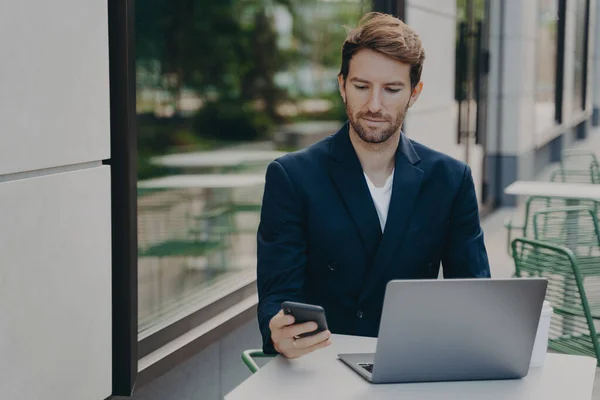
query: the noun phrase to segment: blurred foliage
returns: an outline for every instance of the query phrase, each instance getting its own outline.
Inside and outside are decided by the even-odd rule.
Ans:
[[[191,128],[193,121],[188,118],[177,117],[165,118],[159,118],[151,114],[139,114],[137,119],[138,131],[138,179],[145,179],[164,175],[169,172],[162,168],[150,164],[150,158],[159,154],[179,152],[211,150],[219,148],[223,145],[222,141],[215,139],[198,136]]]
[[[147,0],[136,11],[136,57],[138,90],[145,91],[138,99],[139,109],[149,113],[140,115],[138,148],[140,177],[160,173],[147,163],[148,156],[174,151],[218,147],[228,142],[268,139],[279,124],[308,120],[345,120],[345,110],[337,90],[330,94],[331,84],[324,91],[321,86],[331,76],[334,80],[341,60],[340,49],[346,34],[344,25],[354,25],[363,13],[371,9],[371,0],[343,0],[334,2],[319,0]],[[298,114],[280,115],[280,104],[299,102],[299,98],[328,100],[333,105],[332,109],[317,112],[300,109]],[[314,82],[310,93],[304,93],[299,81],[302,67],[312,75]],[[199,104],[186,113],[180,106],[191,98],[182,95],[191,92]],[[275,78],[283,72],[289,73],[283,85]],[[164,118],[152,116],[153,111]],[[282,38],[280,30],[287,32]]]
[[[239,0],[149,0],[136,11],[136,55],[138,62],[157,61],[160,66],[159,74],[164,78],[160,83],[162,88],[170,91],[177,101],[183,87],[194,89],[202,99],[223,96],[227,98],[239,97],[243,102],[260,98],[265,104],[264,111],[276,121],[275,105],[277,97],[282,95],[275,86],[273,78],[281,61],[276,46],[277,37],[273,27],[272,17],[268,15],[261,1]],[[251,19],[249,24],[242,24],[237,17],[240,13]],[[278,3],[287,4],[290,0],[279,0]]]
[[[199,111],[194,120],[194,131],[201,132],[205,136],[227,141],[234,140],[253,140],[268,137],[273,129],[273,120],[265,113],[258,111],[249,103],[243,103],[241,99],[221,99],[218,101],[214,101],[206,103],[203,108]]]
[[[226,92],[232,88],[227,79],[228,75],[235,74],[239,59],[238,55],[243,49],[244,44],[239,37],[244,37],[242,29],[233,17],[231,10],[234,0],[221,0],[217,2],[210,0],[147,0],[142,7],[136,7],[136,60],[157,60],[160,66],[160,74],[166,78],[162,83],[164,88],[176,91],[186,86],[201,92],[214,90]]]

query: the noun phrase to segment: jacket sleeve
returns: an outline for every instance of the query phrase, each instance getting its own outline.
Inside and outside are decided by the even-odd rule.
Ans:
[[[487,253],[484,242],[484,236],[480,225],[478,204],[471,171],[467,164],[463,172],[462,182],[451,212],[448,232],[442,255],[444,278],[483,278],[490,277],[490,268]]]
[[[296,192],[288,175],[282,164],[274,160],[267,168],[265,185],[259,226],[257,234],[257,281],[259,301],[258,308],[258,320],[263,342],[263,352],[268,353],[276,353],[271,338],[269,323],[272,317],[279,312],[283,301],[291,301],[304,302],[303,291],[306,263],[306,243],[304,233],[304,220],[301,200]]]

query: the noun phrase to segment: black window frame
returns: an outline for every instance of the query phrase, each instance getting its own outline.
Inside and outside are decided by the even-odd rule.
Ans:
[[[406,22],[406,0],[373,0],[373,10],[389,14],[395,16],[401,20]]]
[[[586,111],[587,107],[587,90],[588,84],[589,52],[589,41],[590,19],[590,0],[586,0],[585,7],[585,21],[583,51],[583,55],[582,80],[582,111]]]
[[[138,329],[137,306],[138,281],[137,276],[137,160],[135,68],[134,0],[108,0],[108,33],[109,53],[111,158],[103,163],[111,166],[112,257],[112,394],[120,396],[129,396],[133,391],[138,373],[137,338]]]
[[[558,7],[557,45],[557,56],[555,82],[555,120],[557,124],[561,124],[563,119],[563,105],[564,83],[565,57],[565,43],[566,21],[566,0],[559,0]]]
[[[577,114],[586,112],[587,89],[588,77],[587,78],[589,64],[588,60],[589,54],[589,37],[590,11],[590,0],[585,0],[581,2],[575,0],[574,4],[577,8],[575,18],[575,23],[578,23],[579,8],[583,5],[583,16],[584,20],[583,33],[582,53],[581,80],[579,89],[575,86],[576,80],[573,76],[573,85],[572,89],[573,102],[571,106],[571,111]],[[575,60],[577,54],[573,52],[568,56],[572,56]],[[575,41],[578,39],[577,32],[574,32]],[[578,43],[574,42],[574,51]],[[579,103],[581,103],[581,107],[576,107]],[[571,71],[572,75],[575,71]],[[576,25],[576,30],[579,28]]]

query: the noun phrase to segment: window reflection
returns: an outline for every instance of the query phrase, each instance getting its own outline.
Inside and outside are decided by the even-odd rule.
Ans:
[[[255,278],[256,256],[256,234],[266,165],[281,154],[306,146],[334,132],[346,117],[337,87],[341,46],[346,34],[344,25],[353,26],[363,14],[371,10],[371,2],[362,0],[151,0],[136,9],[136,53],[138,136],[139,331],[144,337]]]

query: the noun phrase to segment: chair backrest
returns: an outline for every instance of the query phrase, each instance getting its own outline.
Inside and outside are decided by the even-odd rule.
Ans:
[[[598,160],[595,153],[591,151],[583,149],[566,149],[562,151],[560,164],[562,168],[569,169],[587,169],[591,165],[599,165]]]
[[[562,346],[572,346],[578,344],[573,342],[575,337],[584,348],[592,351],[591,355],[595,356],[598,352],[598,340],[583,282],[583,278],[575,255],[567,248],[540,241],[523,238],[516,238],[511,244],[517,277],[545,277],[548,281],[546,297],[554,309],[555,313],[552,319],[550,331],[550,342],[556,344],[555,348]]]
[[[538,211],[544,209],[555,207],[560,207],[566,205],[566,201],[564,199],[541,196],[531,196],[526,199],[525,208],[525,216],[523,228],[523,237],[529,237],[532,235],[533,223],[533,215]]]
[[[600,184],[600,165],[594,152],[586,150],[563,150],[560,164],[560,168],[552,173],[550,180],[554,182],[585,183]]]
[[[568,206],[569,200],[564,198],[540,196],[531,196],[527,198],[525,205],[525,219],[523,227],[523,236],[528,237],[533,237],[533,217],[536,212],[546,209],[564,207]],[[600,210],[600,201],[594,200],[579,200],[579,205],[585,206],[596,211],[596,216]]]
[[[549,208],[534,212],[533,219],[533,237],[537,240],[539,240],[568,248],[577,256],[590,256],[595,255],[600,257],[600,231],[597,218],[597,211],[594,207],[586,206],[567,206],[569,207]]]
[[[597,166],[595,166],[588,169],[566,169],[560,168],[552,172],[550,179],[551,182],[573,183],[600,184],[600,171]]]

